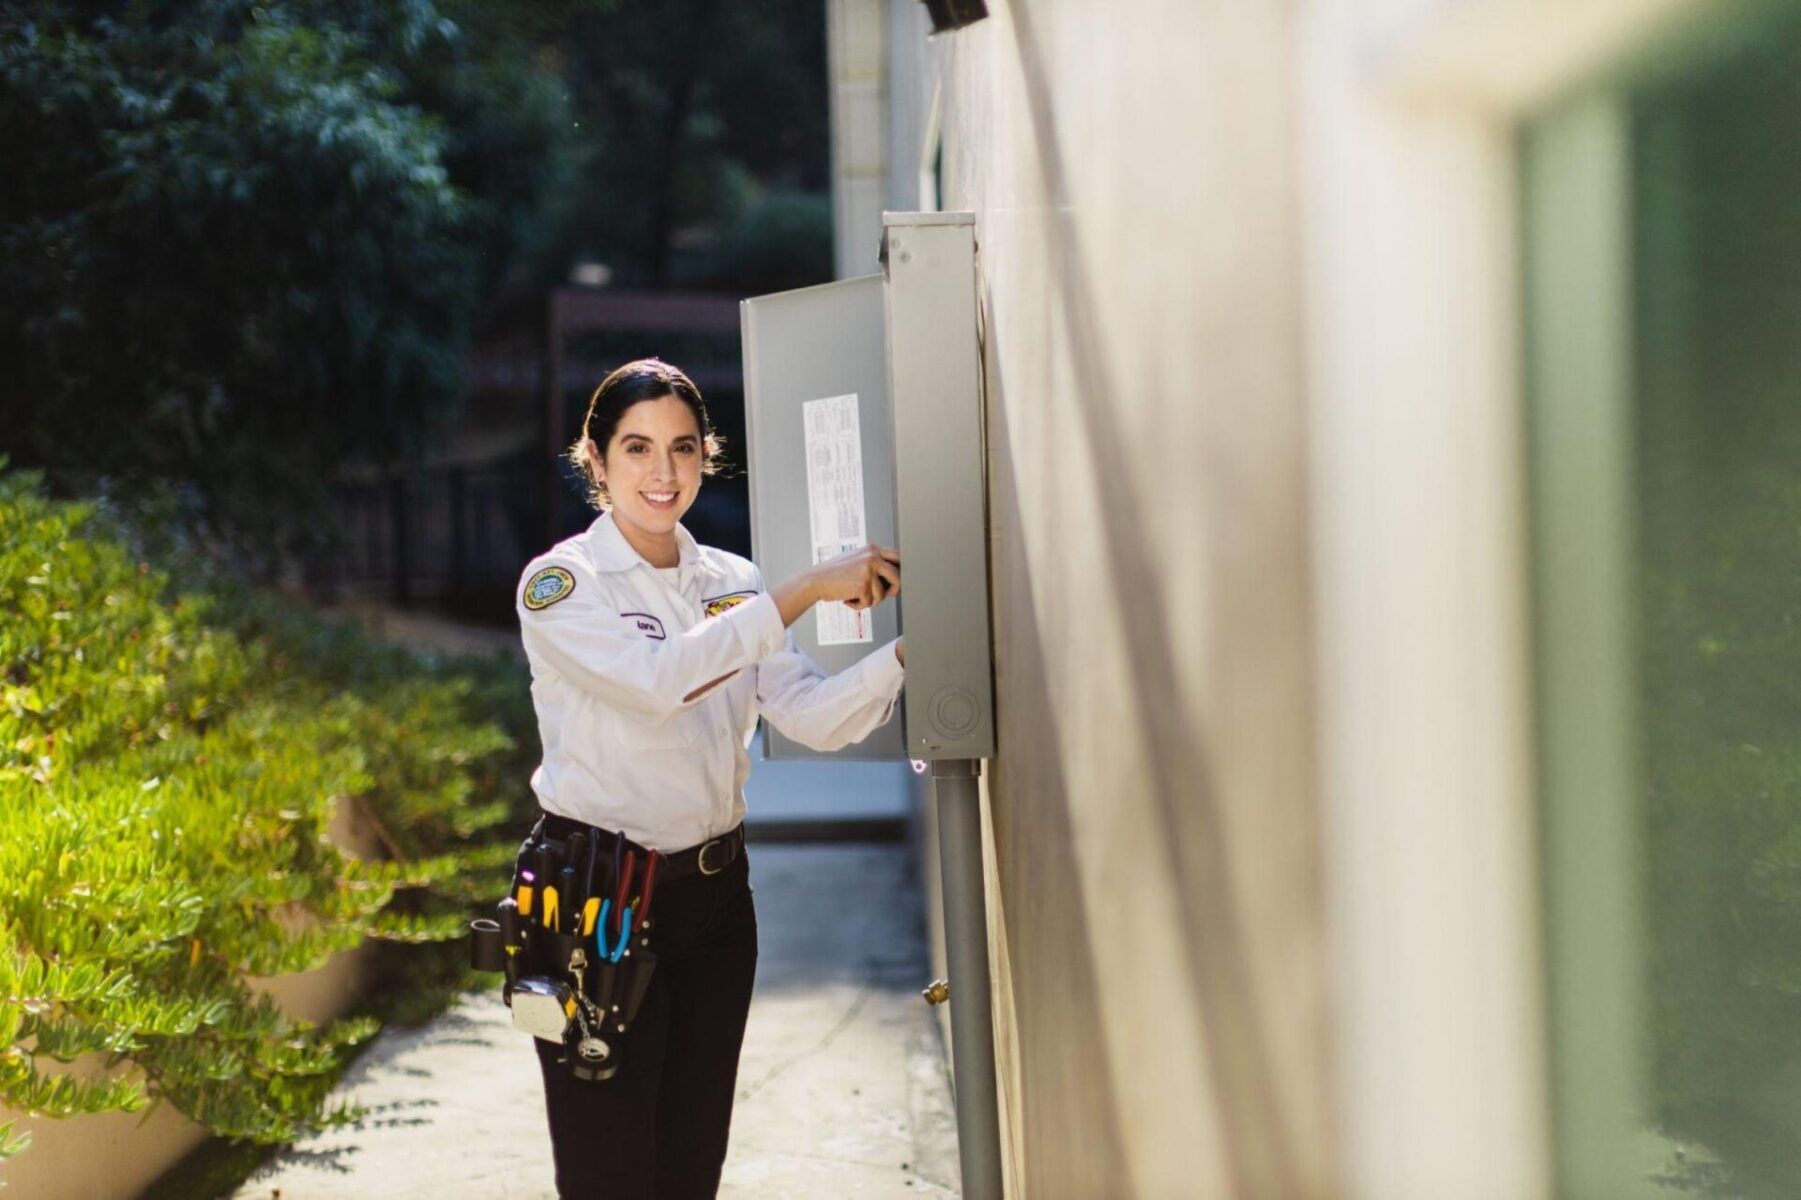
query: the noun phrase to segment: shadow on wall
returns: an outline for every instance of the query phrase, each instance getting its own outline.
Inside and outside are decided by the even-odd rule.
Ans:
[[[1226,1173],[1236,1195],[1300,1195],[1307,1190],[1309,1147],[1300,1145],[1277,1093],[1271,1038],[1257,999],[1222,803],[1178,659],[1167,653],[1173,621],[1162,589],[1142,586],[1131,591],[1131,629],[1123,642],[1132,695],[1141,698],[1129,716],[1142,742],[1149,795],[1142,798],[1159,836],[1140,850],[1173,884],[1181,958],[1169,964],[1201,1006],[1194,1019],[1205,1048]],[[1045,188],[1052,303],[1061,306],[1069,366],[1085,443],[1097,479],[1129,479],[1138,473],[1123,430],[1102,398],[1112,394],[1095,278],[1083,257],[1044,56],[1034,42],[1030,6],[1015,6],[1011,22]],[[997,851],[1002,855],[1004,892],[1024,929],[1008,931],[1016,978],[1034,983],[1071,978],[1070,950],[1086,945],[1079,898],[1052,919],[1046,906],[1065,902],[1078,875],[1068,856],[1071,798],[1065,793],[1054,756],[1003,756],[996,765],[1034,774],[1028,787],[995,789]],[[1104,1061],[1058,1061],[1103,1054],[1097,1045],[1045,1045],[1106,1017],[1092,972],[1073,972],[1081,985],[1053,998],[1037,987],[1020,1014],[1022,1052],[1052,1059],[1023,1066],[1027,1104],[1060,1103],[1081,1108],[1040,1129],[1095,1129],[1095,1099],[1109,1086]],[[1168,574],[1167,558],[1152,541],[1158,523],[1130,489],[1116,489],[1092,508],[1107,556],[1100,565],[1115,580],[1157,581]],[[1051,713],[1049,684],[1041,645],[1029,593],[995,603],[1010,619],[999,632],[1005,668],[1033,672],[1017,701],[1035,724],[1027,741],[1043,746]],[[997,586],[1023,585],[1031,579],[1017,536],[995,539],[1008,561],[996,565]],[[990,419],[1002,422],[992,445],[1007,446],[997,354],[987,355]],[[1061,1037],[1031,1038],[1025,1022],[1046,1017],[1034,1004],[1068,1016],[1048,1022]],[[1020,527],[1019,495],[1012,491],[990,519]],[[1050,819],[1063,822],[1062,838],[1048,839],[1026,828]],[[996,306],[992,294],[983,295],[990,347],[996,344]],[[1031,798],[1031,813],[1006,811],[1008,795]],[[1105,1137],[1110,1158],[1119,1155],[1117,1130]],[[1080,1156],[1057,1154],[1060,1172]]]
[[[1055,1194],[1077,1196],[1113,1195],[1131,1176],[1114,1106],[1106,1044],[1094,1022],[1104,1003],[1082,889],[1068,792],[1057,748],[1064,744],[1054,708],[1043,700],[1051,694],[1026,558],[1019,537],[995,538],[993,611],[1008,614],[996,627],[996,712],[1002,724],[1031,724],[1029,743],[1045,752],[998,757],[989,764],[989,789],[1002,922],[1011,981],[1058,981],[1055,988],[1028,987],[1028,1003],[1015,1003],[1003,1018],[1013,1023],[1015,1038],[1001,1040],[1001,1054],[1017,1051],[1018,1061],[1000,1076],[1004,1098],[1008,1076],[1016,1080],[1019,1110],[1013,1119],[1017,1149],[1025,1157],[1022,1189],[1056,1181]],[[1006,488],[1001,504],[990,503],[996,516],[1020,511],[1014,473],[990,463],[991,498]],[[1051,1148],[1031,1131],[1074,1129],[1087,1131],[1081,1154],[1057,1150],[1041,1161],[1038,1154]],[[1004,422],[1005,406],[995,402],[1002,389],[998,367],[990,360],[987,376],[990,415]],[[1025,735],[1019,727],[996,730],[1004,747],[1010,734]],[[1067,1031],[1087,1028],[1093,1036],[1072,1038]],[[990,447],[1011,445],[1005,437],[995,437]],[[1009,702],[1015,689],[1022,703]]]

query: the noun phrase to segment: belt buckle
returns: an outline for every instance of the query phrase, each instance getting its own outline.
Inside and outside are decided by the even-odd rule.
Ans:
[[[710,876],[718,874],[724,869],[724,865],[715,868],[709,869],[707,865],[706,857],[709,850],[721,845],[724,839],[715,838],[710,840],[702,845],[697,855],[697,866],[701,874],[705,876]]]

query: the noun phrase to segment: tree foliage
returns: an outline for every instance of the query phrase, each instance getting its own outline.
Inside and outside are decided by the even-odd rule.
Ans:
[[[344,462],[386,464],[426,454],[456,422],[472,336],[534,340],[545,288],[566,281],[572,260],[600,258],[623,284],[763,291],[823,281],[832,274],[822,8],[815,0],[487,0],[413,0],[371,5],[342,0],[0,0],[0,157],[15,165],[0,196],[0,447],[19,465],[44,468],[57,494],[128,496],[158,480],[185,488],[186,507],[263,576],[334,541],[330,497]]]
[[[562,43],[571,101],[587,153],[577,179],[581,207],[568,213],[557,234],[570,253],[591,253],[619,269],[621,278],[658,287],[673,283],[769,290],[828,281],[832,271],[832,233],[828,198],[829,140],[822,5],[813,0],[769,0],[747,5],[723,0],[666,0],[589,10],[573,15]],[[740,243],[753,236],[758,244],[747,251]]]
[[[509,677],[510,704],[488,690],[497,686],[243,592],[180,589],[113,539],[95,536],[93,508],[44,499],[29,472],[0,475],[0,708],[0,805],[8,826],[0,845],[0,1100],[15,1109],[60,1116],[169,1103],[219,1133],[260,1142],[283,1142],[355,1115],[326,1101],[344,1054],[377,1026],[367,1015],[317,1028],[288,1016],[250,988],[251,979],[307,970],[371,937],[406,943],[456,939],[512,851],[502,830],[528,805],[512,733],[479,715],[522,707],[523,679]],[[393,857],[371,862],[347,857],[324,836],[336,807],[359,804],[382,830]],[[49,1066],[97,1053],[107,1070],[96,1080]]]
[[[1632,104],[1636,311],[1640,324],[1634,371],[1638,662],[1644,791],[1642,842],[1645,870],[1648,1101],[1645,1115],[1658,1130],[1696,1151],[1665,1182],[1699,1193],[1749,1200],[1794,1196],[1801,1173],[1801,800],[1801,574],[1795,559],[1801,525],[1801,367],[1794,331],[1801,316],[1801,227],[1793,202],[1801,171],[1787,136],[1801,126],[1801,20],[1792,9],[1774,9],[1700,57],[1690,74],[1652,86]]]
[[[561,178],[566,122],[560,81],[519,40],[490,30],[469,39],[446,7],[424,0],[369,6],[321,0],[208,0],[185,4],[46,4],[0,2],[0,155],[19,165],[0,194],[0,352],[8,363],[0,421],[16,462],[51,467],[77,491],[83,478],[190,480],[210,513],[229,513],[235,526],[303,541],[320,526],[292,514],[319,511],[333,467],[349,455],[379,461],[419,450],[453,413],[469,332],[532,238],[545,197]]]

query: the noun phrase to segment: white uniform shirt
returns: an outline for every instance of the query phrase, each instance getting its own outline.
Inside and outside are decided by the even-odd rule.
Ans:
[[[679,563],[674,584],[630,546],[608,512],[526,565],[515,597],[544,755],[530,780],[542,809],[616,831],[650,848],[675,852],[727,832],[744,817],[743,785],[749,773],[748,749],[759,713],[786,736],[826,751],[860,740],[889,719],[905,676],[892,642],[849,669],[830,677],[796,647],[756,566],[745,558],[699,544],[678,524]],[[730,678],[689,701],[683,697],[728,673]]]

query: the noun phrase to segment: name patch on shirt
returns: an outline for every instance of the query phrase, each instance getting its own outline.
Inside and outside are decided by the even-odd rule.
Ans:
[[[525,586],[523,601],[525,608],[534,611],[541,610],[571,594],[575,585],[575,580],[569,571],[561,567],[551,566],[542,569],[532,575]]]
[[[716,616],[755,597],[758,593],[754,591],[741,591],[702,601],[704,613],[708,617]]]
[[[666,634],[662,623],[658,617],[644,613],[632,612],[619,614],[624,620],[634,623],[636,628],[648,638],[659,640],[666,640]]]

